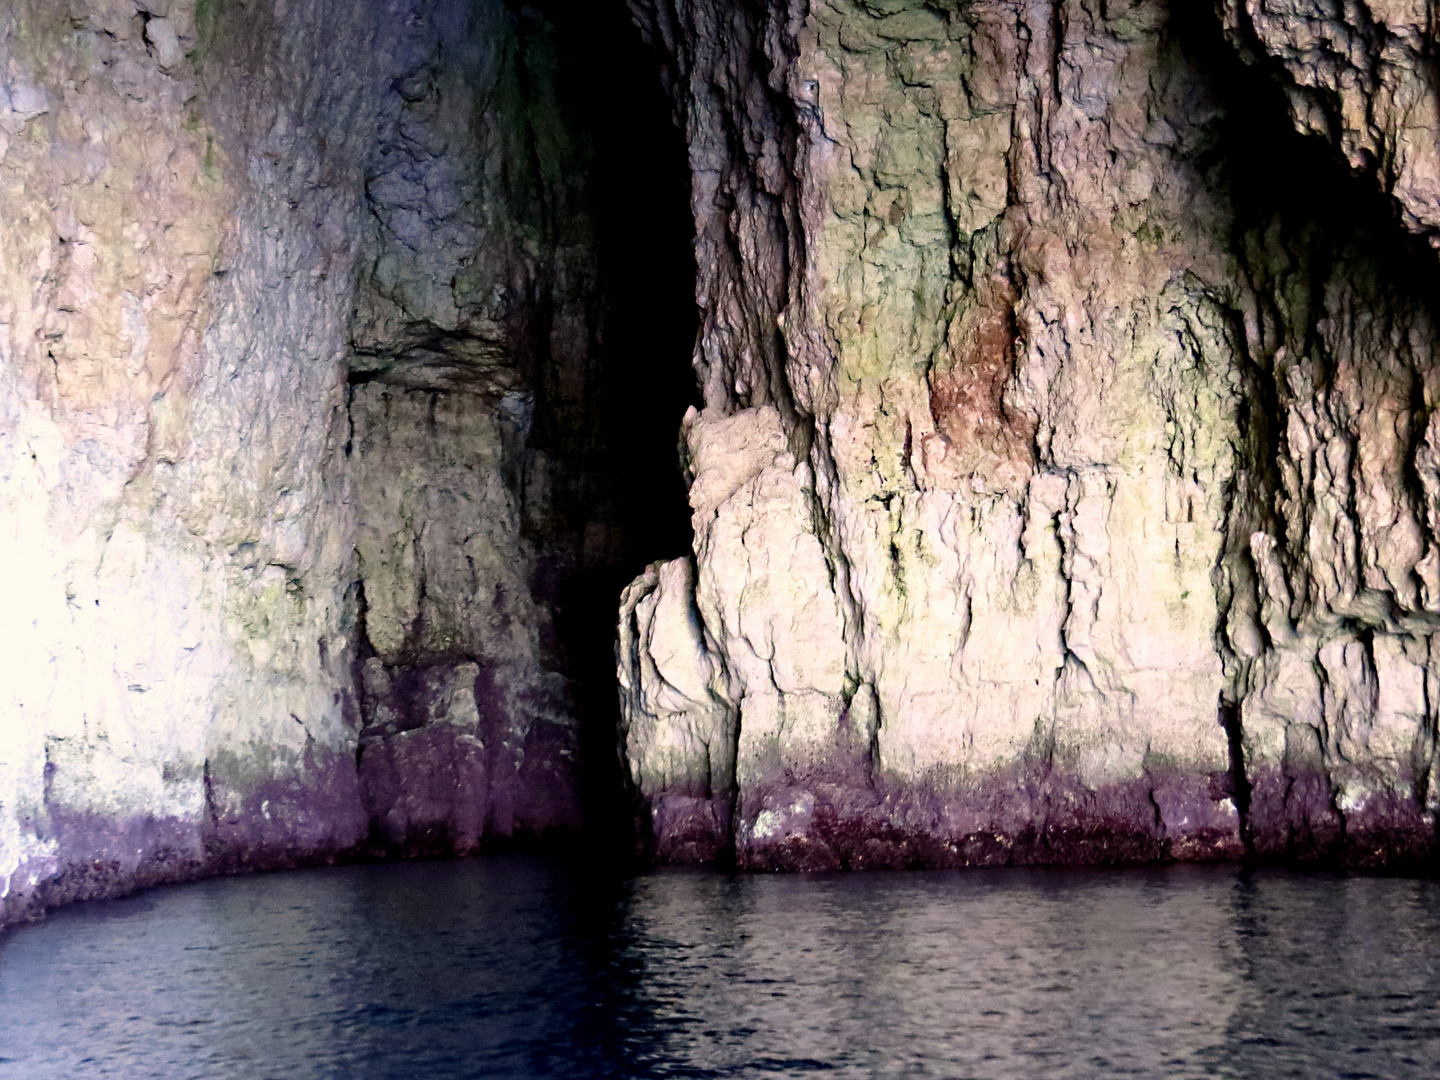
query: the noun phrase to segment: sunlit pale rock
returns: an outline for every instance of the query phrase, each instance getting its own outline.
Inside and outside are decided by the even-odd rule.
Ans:
[[[481,836],[575,824],[574,735],[564,684],[540,639],[550,618],[531,593],[534,547],[521,537],[520,473],[542,490],[545,468],[524,446],[533,409],[519,342],[550,333],[557,367],[584,362],[583,290],[555,260],[580,261],[585,231],[572,228],[569,255],[534,242],[532,209],[511,204],[498,178],[523,94],[517,95],[516,17],[501,4],[437,0],[244,4],[187,0],[15,0],[0,7],[0,549],[13,579],[0,613],[0,922],[61,900],[204,872],[334,858],[374,842],[386,850],[473,848]],[[432,717],[428,682],[445,673],[449,706]],[[553,283],[552,308],[533,308],[533,275]],[[526,199],[541,198],[546,179],[518,169]],[[384,695],[359,675],[369,661],[390,681]]]
[[[1191,5],[824,0],[759,6],[638,0],[641,24],[671,54],[670,78],[690,139],[703,326],[697,357],[707,407],[687,424],[697,568],[656,567],[626,595],[620,656],[630,764],[662,856],[691,857],[699,815],[675,809],[704,790],[715,832],[708,845],[754,868],[1230,857],[1242,852],[1380,863],[1428,856],[1433,846],[1436,567],[1434,258],[1405,234],[1433,228],[1434,125],[1425,4],[1330,17],[1310,4]],[[1370,177],[1350,177],[1362,165],[1405,209],[1395,222]],[[720,787],[712,763],[734,756],[734,781]],[[1292,129],[1340,132],[1339,147]]]

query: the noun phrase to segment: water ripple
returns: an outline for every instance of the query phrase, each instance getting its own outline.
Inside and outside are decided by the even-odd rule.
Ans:
[[[762,877],[667,871],[622,881],[545,859],[504,856],[457,862],[302,871],[159,889],[128,900],[78,906],[0,938],[0,1079],[417,1080],[493,1077],[926,1077],[1042,1080],[1079,1078],[1434,1077],[1440,1056],[1440,885],[1424,882],[1193,867],[1116,871],[1015,871]]]

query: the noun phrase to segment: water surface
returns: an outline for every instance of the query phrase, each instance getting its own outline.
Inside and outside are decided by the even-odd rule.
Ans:
[[[997,871],[750,877],[671,871],[620,881],[543,858],[510,857],[304,871],[162,888],[125,900],[76,906],[0,937],[0,1079],[112,1077],[403,1080],[476,1077],[971,1077],[997,1080],[1075,1077],[1432,1078],[1440,1074],[1440,883],[1188,867],[1115,871]]]

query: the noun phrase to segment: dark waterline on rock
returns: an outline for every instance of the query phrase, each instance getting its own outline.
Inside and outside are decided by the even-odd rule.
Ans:
[[[626,880],[587,873],[554,858],[499,856],[471,860],[302,871],[163,888],[125,900],[79,905],[0,938],[0,1078],[251,1078],[670,1077],[782,1076],[1109,1077],[1430,1077],[1440,1056],[1440,885],[1428,881],[1300,875],[1211,867],[1093,871],[1019,870],[782,877],[666,872]]]

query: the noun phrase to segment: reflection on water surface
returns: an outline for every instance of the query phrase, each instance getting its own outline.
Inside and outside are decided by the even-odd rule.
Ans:
[[[108,1077],[407,1080],[472,1077],[730,1077],[771,1076],[1044,1078],[1059,1077],[1434,1077],[1440,1070],[1440,883],[1185,867],[1116,871],[999,871],[748,877],[673,871],[614,881],[551,860],[502,856],[460,862],[341,868],[222,880],[156,890],[128,900],[79,906],[0,938],[0,1079]]]

